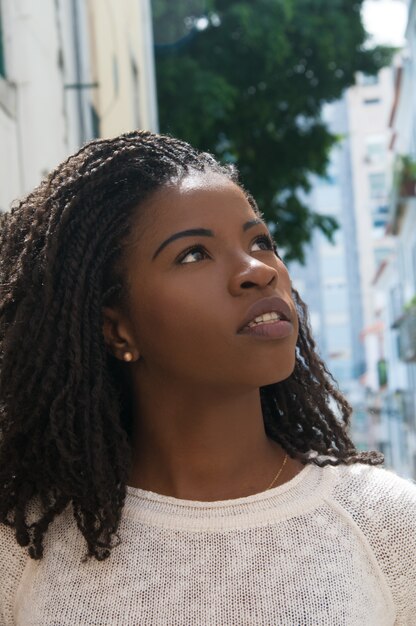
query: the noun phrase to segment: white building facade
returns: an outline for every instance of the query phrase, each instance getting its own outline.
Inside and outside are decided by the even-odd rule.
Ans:
[[[95,137],[107,137],[138,128],[157,130],[157,113],[154,71],[150,0],[128,0],[124,2],[88,0],[0,0],[0,210],[8,210],[12,201],[32,190],[48,172],[87,141]]]
[[[352,161],[355,176],[357,231],[360,252],[365,324],[361,335],[365,348],[366,371],[361,380],[365,392],[364,413],[370,442],[385,454],[386,464],[403,476],[416,478],[416,190],[416,19],[415,0],[411,0],[407,33],[407,46],[394,61],[393,66],[382,71],[376,84],[361,85],[349,92],[352,129],[356,130],[357,140],[351,135],[355,157]],[[374,118],[365,114],[365,106],[374,107]],[[411,169],[414,162],[413,179],[404,171]]]
[[[35,187],[45,175],[82,143],[79,122],[79,107],[75,92],[70,86],[80,81],[76,69],[76,57],[75,42],[78,38],[78,58],[87,58],[88,49],[80,34],[75,35],[73,4],[48,0],[40,0],[34,3],[29,0],[0,0],[1,26],[2,69],[0,79],[0,170],[3,174],[0,189],[0,208],[5,211],[10,205],[11,201],[25,194]],[[86,140],[91,137],[91,124],[83,132],[82,140]],[[78,14],[79,20],[83,2],[78,2],[81,8]]]
[[[396,320],[403,312],[404,299],[409,300],[416,291],[414,280],[416,276],[416,210],[406,212],[407,220],[402,229],[402,238],[399,242],[390,226],[390,190],[395,156],[390,148],[395,135],[389,125],[393,103],[398,100],[396,85],[397,67],[384,68],[377,77],[358,75],[356,85],[347,91],[344,98],[327,109],[326,120],[331,131],[344,138],[332,153],[328,179],[315,179],[309,201],[314,211],[335,216],[340,224],[333,246],[321,234],[315,234],[303,268],[294,263],[290,269],[294,282],[309,306],[313,328],[321,354],[353,408],[352,437],[359,450],[378,449],[385,454],[386,466],[405,476],[416,477],[416,448],[413,393],[415,375],[413,365],[404,363],[400,356],[400,335]],[[408,90],[403,96],[407,109],[411,108],[412,99]],[[416,80],[409,75],[406,84],[415,91]],[[415,136],[408,123],[403,136]],[[408,110],[401,119],[413,119]]]
[[[401,55],[401,64],[396,68],[395,95],[390,117],[391,137],[390,147],[393,163],[390,179],[390,207],[388,229],[395,239],[395,249],[375,277],[375,289],[380,301],[380,316],[383,320],[383,338],[389,374],[385,390],[379,390],[379,394],[383,397],[387,415],[401,410],[402,430],[404,434],[400,448],[401,457],[395,464],[401,465],[403,474],[416,478],[416,86],[416,0],[411,0],[409,7],[409,19],[406,34],[407,44]]]

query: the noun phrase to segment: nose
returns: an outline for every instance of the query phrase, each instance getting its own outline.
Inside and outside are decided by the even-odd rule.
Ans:
[[[238,295],[245,290],[252,288],[257,288],[261,289],[270,285],[274,286],[278,279],[278,271],[276,267],[273,267],[253,257],[249,257],[244,260],[230,278],[229,285],[229,290],[232,295]]]

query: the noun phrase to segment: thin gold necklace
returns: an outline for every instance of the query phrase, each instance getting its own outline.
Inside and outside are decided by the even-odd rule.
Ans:
[[[266,490],[270,489],[275,483],[279,477],[286,463],[288,456],[287,452],[286,454],[283,463],[281,467],[278,472],[269,486]]]

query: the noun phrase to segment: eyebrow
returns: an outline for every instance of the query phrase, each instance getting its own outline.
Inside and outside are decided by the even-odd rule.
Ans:
[[[154,254],[151,260],[154,260],[163,249],[170,243],[180,238],[192,236],[197,236],[216,237],[213,231],[209,229],[201,228],[195,228],[193,229],[189,229],[182,231],[176,233],[167,238],[157,249]],[[255,219],[247,222],[243,224],[242,229],[244,233],[251,228],[259,224],[264,225],[267,229],[267,226],[263,220],[259,219]]]

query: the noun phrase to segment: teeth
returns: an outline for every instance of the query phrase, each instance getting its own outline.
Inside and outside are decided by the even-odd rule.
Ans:
[[[258,324],[265,323],[271,323],[282,319],[280,315],[275,312],[270,312],[257,317],[246,326],[251,327],[252,327]]]

